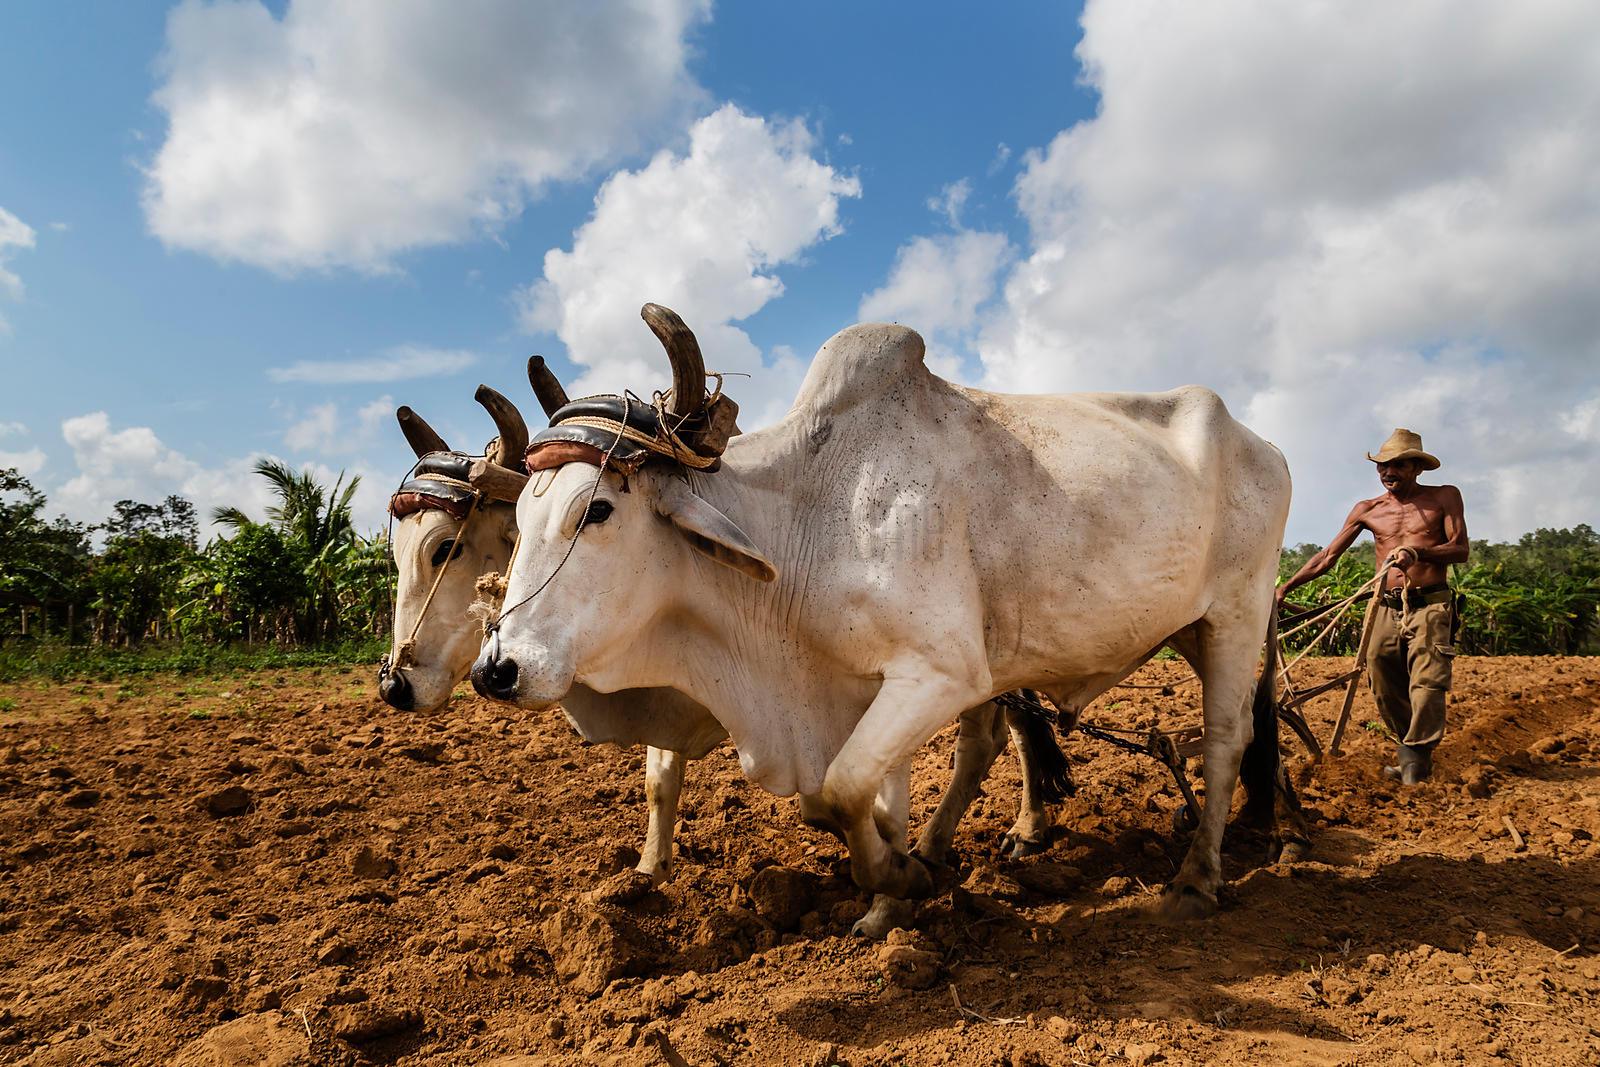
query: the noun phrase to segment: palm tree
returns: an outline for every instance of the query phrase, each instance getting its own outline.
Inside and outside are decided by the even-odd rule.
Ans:
[[[342,561],[357,539],[352,516],[352,501],[361,479],[353,475],[346,485],[342,471],[331,490],[325,490],[310,470],[296,471],[276,460],[262,459],[255,464],[254,472],[268,480],[278,501],[267,509],[268,518],[301,560],[309,587],[309,601],[299,613],[303,638],[329,637],[338,625],[340,572]],[[211,513],[214,521],[241,531],[254,524],[252,519],[237,507],[218,507]]]

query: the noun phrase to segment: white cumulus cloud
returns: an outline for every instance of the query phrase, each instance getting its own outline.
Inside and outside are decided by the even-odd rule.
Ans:
[[[791,402],[805,368],[801,361],[779,352],[765,367],[758,347],[734,323],[751,316],[784,291],[776,269],[799,258],[809,247],[840,232],[840,199],[861,195],[858,181],[814,157],[815,139],[802,122],[770,122],[727,105],[693,124],[687,155],[661,151],[641,170],[614,173],[598,191],[592,216],[576,233],[571,250],[553,249],[545,255],[543,277],[518,295],[526,328],[556,332],[585,373],[567,388],[572,395],[629,388],[644,395],[669,383],[668,366],[659,344],[638,317],[639,306],[648,301],[674,308],[697,334],[709,370],[746,372],[753,377],[729,379],[728,390],[741,403],[741,425],[751,429],[779,416]]]
[[[961,358],[978,324],[980,308],[995,295],[999,276],[1014,251],[1004,234],[960,229],[954,233],[916,237],[899,249],[885,286],[865,296],[858,311],[861,320],[894,321],[909,325],[921,332],[929,345],[927,361],[936,373],[955,380],[963,377]]]
[[[118,500],[131,499],[153,503],[175,493],[196,504],[203,531],[212,530],[208,518],[217,506],[236,506],[260,521],[273,500],[266,480],[253,473],[252,467],[264,454],[222,458],[202,463],[165,444],[152,428],[139,426],[115,428],[108,413],[99,411],[65,419],[61,426],[63,438],[71,450],[76,474],[48,491],[51,512],[58,510],[75,520],[88,523],[104,521]],[[389,474],[380,475],[358,461],[347,468],[350,473],[364,476],[354,503],[358,527],[371,530],[382,524]],[[319,460],[305,465],[325,485],[331,487],[340,470]]]
[[[1591,44],[1600,37],[1600,6],[1547,1],[1425,0],[1399,5],[1159,4],[1149,0],[1090,0],[1078,55],[1101,100],[1098,113],[1026,155],[1014,192],[1030,233],[1023,257],[1006,279],[1002,309],[985,319],[979,346],[988,386],[1016,390],[1162,389],[1193,381],[1219,389],[1236,413],[1284,448],[1297,482],[1289,539],[1327,540],[1354,499],[1381,491],[1363,457],[1397,425],[1415,429],[1445,462],[1437,477],[1463,486],[1472,534],[1508,538],[1536,526],[1594,520],[1600,493],[1600,448],[1590,407],[1600,347],[1600,196],[1600,69]]]
[[[150,230],[168,245],[284,272],[341,267],[384,272],[401,252],[493,232],[549,182],[573,178],[631,151],[661,142],[660,129],[675,129],[702,92],[687,72],[688,33],[709,14],[708,0],[479,0],[463,6],[415,0],[291,0],[280,18],[257,0],[205,3],[189,0],[171,12],[155,103],[167,117],[167,133],[147,170],[143,205]]]
[[[0,292],[14,300],[21,298],[23,291],[21,279],[7,267],[7,263],[13,251],[19,249],[32,249],[35,244],[35,231],[15,215],[0,206]],[[0,315],[0,335],[9,334],[10,328],[5,318]]]
[[[298,361],[288,366],[269,368],[267,373],[270,380],[280,383],[304,383],[330,385],[390,382],[427,377],[443,377],[469,367],[477,361],[476,355],[465,350],[432,348],[413,345],[402,345],[390,349],[380,356],[330,361]]]
[[[354,409],[349,418],[344,415],[340,405],[331,401],[313,406],[294,419],[285,431],[283,439],[286,447],[298,454],[313,452],[326,455],[339,455],[360,451],[374,444],[379,427],[393,416],[395,405],[392,396],[384,395]]]
[[[47,463],[47,456],[41,449],[34,447],[25,450],[17,451],[0,450],[0,469],[15,469],[25,477],[33,478],[43,471]]]

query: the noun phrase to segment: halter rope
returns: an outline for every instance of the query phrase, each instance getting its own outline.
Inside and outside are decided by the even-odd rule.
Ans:
[[[590,489],[588,498],[562,559],[538,587],[526,597],[501,611],[494,621],[484,629],[485,638],[493,634],[496,642],[493,658],[499,659],[498,627],[509,614],[530,602],[543,592],[568,561],[587,522],[588,515],[616,447],[624,439],[623,435],[632,400],[631,393],[623,393],[623,421],[614,425],[616,435],[606,451]],[[516,562],[522,534],[519,523],[519,530],[507,568],[508,575]],[[675,429],[668,431],[676,441]]]

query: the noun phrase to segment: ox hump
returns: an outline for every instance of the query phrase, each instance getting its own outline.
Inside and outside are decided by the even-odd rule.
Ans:
[[[851,326],[835,334],[820,348],[799,391],[794,406],[795,410],[840,411],[931,374],[924,365],[925,342],[915,330],[896,324],[864,323]]]

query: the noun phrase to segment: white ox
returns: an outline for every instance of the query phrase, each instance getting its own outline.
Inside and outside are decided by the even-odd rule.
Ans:
[[[466,677],[481,643],[481,623],[472,616],[480,579],[505,572],[517,534],[515,507],[484,492],[484,487],[451,485],[448,470],[469,483],[472,457],[451,451],[443,438],[407,406],[396,412],[400,427],[417,456],[420,478],[408,480],[390,503],[396,513],[392,547],[397,570],[393,646],[379,673],[379,695],[389,704],[403,711],[435,711],[448,702],[455,685]],[[615,709],[620,703],[653,720],[671,723],[672,748],[649,747],[646,758],[647,831],[637,870],[653,887],[672,876],[675,826],[685,758],[700,758],[727,736],[705,711],[671,690],[647,690],[615,696],[596,694],[580,686],[567,695],[566,706],[582,710],[585,723],[617,723],[623,730],[594,727],[587,739],[629,745],[641,742]],[[493,417],[499,432],[483,458],[508,470],[519,470],[528,432],[519,411],[497,391],[481,385],[476,396]],[[530,361],[530,377],[543,371],[542,361]]]
[[[398,424],[419,460],[413,469],[422,476],[406,481],[394,497],[393,553],[398,572],[392,649],[379,673],[379,696],[398,710],[430,712],[446,704],[480,648],[481,624],[471,613],[480,596],[479,581],[507,569],[517,532],[515,509],[495,496],[520,486],[521,456],[527,442],[527,426],[513,404],[495,390],[481,385],[475,397],[493,416],[498,432],[472,476],[474,457],[451,451],[443,438],[407,406],[396,411]],[[637,870],[648,887],[672,878],[675,827],[686,759],[700,758],[728,736],[706,709],[673,690],[658,687],[603,695],[578,684],[562,699],[569,719],[590,741],[632,746],[651,740],[646,759],[647,832]],[[1065,766],[1048,732],[1012,713],[1002,718],[991,704],[963,718],[958,776],[919,845],[920,854],[941,861],[950,848],[957,825],[994,758],[1005,747],[1008,718],[1023,770],[1023,804],[1006,840],[1016,855],[1046,846],[1050,824],[1044,801],[1058,797]],[[566,403],[566,396],[538,356],[529,361],[529,376],[549,415]],[[862,929],[878,932],[870,921]]]
[[[1197,835],[1163,905],[1171,916],[1207,915],[1216,907],[1222,835],[1247,743],[1260,734],[1246,784],[1270,818],[1278,759],[1271,659],[1257,691],[1254,669],[1273,615],[1273,588],[1291,489],[1282,454],[1233,419],[1214,392],[1194,386],[1159,394],[999,395],[953,385],[925,368],[923,338],[901,325],[866,324],[846,328],[820,348],[791,410],[778,425],[731,440],[715,474],[652,461],[627,478],[576,459],[530,481],[517,506],[521,540],[508,577],[506,606],[472,670],[479,691],[530,709],[551,705],[581,685],[600,692],[669,685],[704,705],[731,735],[746,775],[778,796],[798,793],[811,815],[832,818],[848,841],[856,883],[895,898],[926,895],[930,873],[906,848],[907,780],[913,752],[961,712],[1019,686],[1045,691],[1061,708],[1080,709],[1169,643],[1190,659],[1203,683],[1205,805]],[[670,311],[646,304],[644,317],[666,342],[665,317],[691,342],[670,352],[676,384],[667,415],[689,418],[697,409],[676,399],[703,369],[687,328]],[[566,710],[586,730],[582,709]]]

